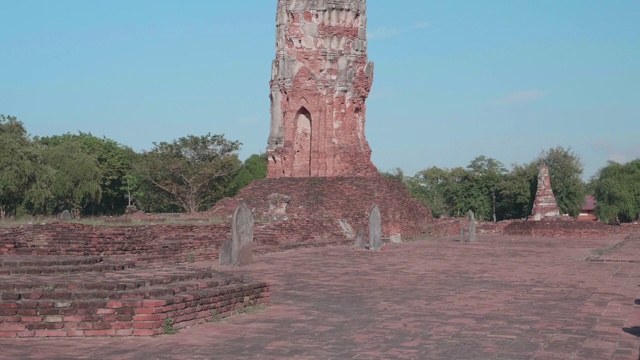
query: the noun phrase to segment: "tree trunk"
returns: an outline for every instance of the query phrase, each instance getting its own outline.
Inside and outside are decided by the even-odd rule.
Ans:
[[[187,198],[187,209],[186,209],[188,213],[193,213],[197,212],[195,197],[193,194],[189,194]]]
[[[493,197],[493,221],[495,224],[496,220],[496,201],[495,188],[492,193]]]

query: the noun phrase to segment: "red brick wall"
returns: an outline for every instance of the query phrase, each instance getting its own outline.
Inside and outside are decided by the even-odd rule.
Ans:
[[[0,228],[0,254],[29,255],[75,255],[80,256],[95,255],[108,256],[123,255],[134,256],[140,260],[156,260],[184,262],[187,256],[193,253],[195,260],[206,260],[217,259],[217,250],[222,242],[230,235],[230,224],[194,225],[153,225],[131,226],[97,226],[77,224],[46,224],[44,225],[26,225],[15,227]]]
[[[177,225],[173,224],[101,226],[53,223],[42,225],[28,225],[0,228],[0,255],[57,255],[80,256],[125,256],[130,259],[140,261],[184,262],[189,261],[217,261],[220,246],[224,240],[230,236],[230,224],[226,223],[203,225]],[[325,244],[348,243],[334,219],[295,219],[256,225],[254,231],[254,252],[259,253],[268,253],[290,248],[293,242],[298,246],[316,246]]]
[[[588,222],[569,220],[543,221],[515,221],[504,228],[504,235],[531,236],[538,236],[560,238],[573,238],[599,236],[606,236],[615,230],[611,227],[597,222]]]
[[[432,223],[428,225],[426,233],[429,236],[434,237],[459,236],[462,229],[468,230],[469,226],[469,222],[467,218],[443,218],[441,219],[435,219]],[[508,220],[494,223],[492,222],[481,222],[476,220],[476,230],[477,234],[502,234],[504,228],[513,222],[513,220]]]

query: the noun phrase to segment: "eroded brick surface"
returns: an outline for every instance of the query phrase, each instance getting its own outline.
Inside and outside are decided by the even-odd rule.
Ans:
[[[278,234],[280,241],[299,241],[307,239],[343,239],[347,237],[354,238],[358,227],[368,228],[367,221],[370,208],[374,203],[379,206],[382,218],[382,231],[385,236],[399,232],[404,237],[416,236],[426,231],[427,225],[433,222],[432,212],[426,206],[411,197],[403,184],[398,181],[376,176],[375,177],[295,178],[262,179],[255,181],[240,191],[236,197],[222,199],[209,211],[214,216],[219,217],[230,216],[237,207],[244,202],[253,211],[257,219],[273,223],[268,225],[271,229],[284,229]],[[284,212],[270,204],[270,196],[275,193],[285,195],[289,201]],[[341,227],[338,220],[346,220],[353,230],[349,237]]]

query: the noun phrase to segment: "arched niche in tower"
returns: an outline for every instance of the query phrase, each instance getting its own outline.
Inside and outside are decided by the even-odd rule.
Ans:
[[[294,149],[293,174],[297,177],[307,177],[311,175],[311,155],[312,133],[312,120],[310,112],[303,106],[296,112],[294,123],[296,127],[294,143]]]

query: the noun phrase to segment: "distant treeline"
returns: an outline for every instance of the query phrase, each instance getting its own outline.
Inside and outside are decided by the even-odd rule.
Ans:
[[[253,154],[243,164],[238,157],[240,142],[227,140],[223,135],[186,136],[172,141],[155,143],[150,151],[137,152],[110,139],[96,137],[89,133],[68,134],[30,138],[23,123],[13,116],[0,115],[0,218],[28,215],[53,215],[69,209],[75,216],[122,214],[130,204],[146,212],[193,212],[207,210],[221,198],[234,195],[252,181],[266,176],[267,159],[265,154]],[[434,216],[463,217],[469,209],[474,211],[477,218],[487,221],[524,218],[530,215],[537,185],[538,166],[543,162],[548,166],[556,199],[561,212],[574,217],[578,215],[587,194],[594,195],[597,201],[596,214],[602,222],[621,222],[637,220],[640,215],[640,158],[625,164],[611,162],[587,183],[582,182],[583,166],[579,157],[570,149],[556,147],[543,152],[528,164],[514,164],[509,172],[500,161],[482,156],[474,158],[468,166],[449,169],[432,167],[406,177],[400,168],[382,175],[402,181],[413,196],[430,207]]]
[[[580,157],[570,149],[556,147],[544,151],[536,158],[526,164],[514,164],[509,172],[500,161],[482,156],[474,158],[466,168],[458,167],[450,169],[432,167],[419,172],[413,176],[405,176],[400,168],[382,175],[403,181],[413,196],[430,207],[435,217],[449,216],[454,217],[464,216],[468,210],[472,210],[480,220],[493,221],[525,218],[531,214],[536,191],[539,165],[544,163],[548,166],[552,185],[558,206],[562,214],[577,217],[585,202],[586,195],[593,195],[597,201],[595,214],[601,222],[611,223],[637,221],[640,214],[640,158],[625,164],[610,162],[586,183],[582,181],[583,167]]]
[[[238,159],[239,142],[225,139],[223,135],[186,136],[169,143],[164,142],[156,143],[150,151],[137,152],[110,139],[96,137],[89,133],[67,134],[44,137],[30,137],[23,123],[13,116],[0,115],[0,218],[28,215],[52,215],[68,209],[76,216],[87,215],[121,215],[130,204],[148,212],[190,212],[206,210],[222,197],[235,195],[237,191],[254,180],[266,176],[267,160],[265,155],[252,155],[243,163]]]

